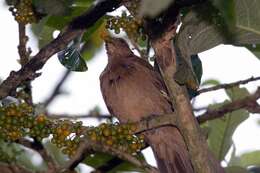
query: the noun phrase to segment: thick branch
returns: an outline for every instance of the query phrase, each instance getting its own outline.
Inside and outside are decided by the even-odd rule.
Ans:
[[[223,116],[227,113],[228,113],[244,108],[248,110],[249,112],[254,113],[260,113],[260,107],[257,103],[256,101],[260,98],[260,86],[255,93],[242,99],[236,100],[230,103],[228,103],[217,109],[210,109],[201,115],[197,117],[197,119],[199,123],[203,123],[209,120],[210,120],[222,117]]]
[[[198,90],[196,95],[201,95],[199,94],[205,93],[210,91],[214,91],[220,89],[227,89],[235,87],[243,84],[247,84],[247,83],[255,81],[260,80],[260,76],[258,77],[253,77],[243,80],[231,83],[226,84],[222,84],[215,86],[211,87]]]
[[[188,149],[190,155],[190,159],[194,168],[194,171],[198,173],[215,173],[224,172],[219,163],[215,160],[210,152],[205,138],[202,133],[193,113],[189,98],[185,87],[181,87],[173,78],[176,71],[177,66],[176,64],[177,60],[176,53],[172,44],[171,38],[173,35],[175,30],[173,22],[172,25],[168,25],[166,30],[167,32],[159,38],[152,40],[152,44],[155,51],[156,59],[160,67],[161,71],[163,77],[169,93],[170,98],[176,113],[176,118],[177,126],[180,130],[181,135],[182,134]]]
[[[28,79],[34,79],[39,75],[35,73],[41,69],[50,57],[56,53],[64,49],[67,45],[72,40],[83,33],[85,28],[92,26],[95,22],[108,12],[112,11],[119,6],[121,0],[105,0],[98,3],[98,4],[82,15],[73,20],[68,27],[66,31],[40,50],[38,54],[36,55],[17,72],[11,72],[9,76],[0,86],[0,99],[5,97],[14,89],[18,86],[24,81]]]

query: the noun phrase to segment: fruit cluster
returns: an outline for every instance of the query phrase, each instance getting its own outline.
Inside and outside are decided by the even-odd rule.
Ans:
[[[126,124],[122,125],[118,124],[107,124],[103,123],[97,127],[86,127],[82,126],[82,122],[74,122],[67,120],[52,120],[48,119],[46,115],[42,114],[35,116],[33,111],[33,107],[25,103],[19,104],[11,104],[5,107],[0,107],[0,139],[11,142],[19,139],[23,137],[28,136],[37,140],[40,141],[44,138],[52,136],[51,142],[61,149],[63,153],[71,157],[75,154],[77,149],[79,146],[81,139],[89,139],[95,142],[97,142],[116,148],[120,149],[129,153],[134,154],[139,151],[144,145],[144,141],[142,136],[138,137],[134,135],[134,131],[136,130],[136,126],[133,124]]]
[[[12,13],[12,14],[15,18],[15,20],[19,23],[25,24],[37,22],[37,18],[33,9],[33,7],[32,0],[19,0],[15,5],[9,8],[9,9]]]
[[[72,122],[68,120],[59,120],[54,126],[52,131],[52,135],[53,137],[51,141],[54,144],[59,148],[63,151],[62,152],[70,157],[74,155],[75,155],[77,148],[79,147],[80,139],[85,137],[82,134],[82,133],[84,129],[82,125],[82,122]]]
[[[137,137],[134,133],[137,127],[133,124],[125,124],[121,125],[116,123],[112,124],[103,123],[97,127],[93,127],[91,128],[87,131],[87,135],[91,140],[95,141],[100,142],[103,144],[110,146],[114,148],[117,148],[122,151],[127,152],[131,154],[135,154],[141,150],[144,146],[144,138],[143,136]]]
[[[143,39],[144,41],[146,38],[146,36],[143,29],[141,24],[142,24],[141,20],[139,20],[135,19],[132,15],[127,15],[127,13],[126,12],[122,12],[121,16],[109,16],[107,20],[106,28],[112,30],[117,34],[119,34],[121,30],[121,28],[126,32],[129,37],[134,39],[135,41],[139,38]]]

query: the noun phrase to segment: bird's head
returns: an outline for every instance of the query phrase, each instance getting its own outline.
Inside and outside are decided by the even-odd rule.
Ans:
[[[109,59],[114,57],[118,57],[123,58],[128,57],[128,56],[133,54],[133,53],[124,39],[120,38],[111,37],[107,37],[105,40],[105,44],[107,52]]]

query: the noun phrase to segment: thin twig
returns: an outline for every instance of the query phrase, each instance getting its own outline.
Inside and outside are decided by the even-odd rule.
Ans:
[[[226,84],[222,84],[215,86],[211,87],[198,90],[196,95],[201,95],[199,94],[205,93],[210,91],[214,91],[220,89],[227,89],[235,87],[243,84],[247,84],[247,83],[255,81],[260,80],[260,76],[258,77],[251,77],[247,79],[231,83]]]
[[[26,43],[27,45],[28,38],[26,34],[26,28],[24,24],[20,23],[18,23],[19,35],[19,40],[18,51],[20,58],[20,63],[22,67],[29,61],[29,57],[31,53],[31,50],[26,48]],[[31,105],[33,104],[32,97],[31,83],[30,80],[23,82],[24,86],[24,89],[23,89],[27,95],[25,99],[26,102]]]
[[[17,142],[17,143],[22,145],[33,150],[34,150],[39,153],[47,164],[48,168],[48,173],[55,173],[57,170],[58,166],[57,164],[52,157],[44,147],[41,143],[36,142],[28,140],[29,139],[22,138],[15,142]]]
[[[11,91],[19,86],[23,82],[28,79],[32,80],[40,75],[35,73],[42,68],[52,55],[62,50],[66,47],[68,43],[78,36],[84,33],[85,29],[93,25],[94,23],[108,12],[110,12],[114,10],[120,5],[121,1],[119,0],[105,0],[101,1],[92,8],[80,16],[76,18],[70,23],[65,32],[59,35],[59,36],[44,47],[27,63],[18,71],[12,71],[9,76],[1,83],[0,88],[0,99],[2,99],[7,96],[8,96]]]
[[[228,103],[217,109],[210,109],[201,115],[197,117],[197,119],[199,123],[203,123],[209,120],[211,120],[222,117],[223,116],[227,113],[233,112],[233,111],[244,108],[248,110],[249,112],[254,113],[260,113],[260,107],[257,103],[256,101],[260,98],[260,86],[255,93],[242,99],[236,100],[230,103]]]
[[[44,101],[44,107],[48,107],[54,100],[57,96],[61,94],[61,88],[62,86],[68,78],[70,76],[71,72],[70,70],[66,70],[62,77],[56,86],[53,91],[50,95],[49,98],[46,99],[46,101]]]

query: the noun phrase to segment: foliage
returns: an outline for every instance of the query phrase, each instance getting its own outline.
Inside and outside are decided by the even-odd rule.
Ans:
[[[132,124],[125,125],[104,123],[96,127],[83,126],[81,122],[76,122],[68,120],[51,120],[44,114],[36,114],[34,105],[28,105],[24,100],[20,103],[0,106],[0,161],[5,163],[16,162],[30,169],[39,171],[46,168],[46,162],[37,167],[33,165],[28,156],[30,152],[23,147],[11,145],[23,138],[28,138],[44,144],[45,148],[52,153],[55,160],[61,164],[65,162],[67,155],[71,157],[75,154],[80,142],[84,138],[133,154],[140,152],[144,146],[143,136],[137,136],[133,133],[136,127]],[[221,44],[230,44],[236,46],[244,46],[260,59],[260,13],[258,9],[260,1],[230,0],[212,0],[187,8],[181,9],[181,26],[174,40],[179,54],[192,64],[192,73],[196,74],[196,79],[200,84],[203,70],[198,54]],[[118,34],[124,31],[135,48],[140,49],[146,48],[147,56],[149,56],[149,39],[143,23],[144,18],[153,18],[160,22],[161,18],[155,18],[172,4],[174,0],[153,1],[149,0],[135,0],[127,7],[129,11],[125,11],[118,15],[108,15],[103,17],[92,26],[86,30],[84,34],[69,44],[66,49],[57,54],[62,65],[72,71],[87,71],[86,61],[93,59],[96,52],[101,48],[103,41],[99,35],[107,32]],[[62,34],[71,20],[91,8],[96,1],[92,0],[6,0],[12,14],[17,22],[24,25],[31,24],[31,29],[38,41],[38,47],[42,48],[52,41],[56,33]],[[233,148],[233,152],[226,171],[230,173],[244,173],[254,170],[248,166],[260,167],[260,151],[255,151],[236,156],[232,136],[239,125],[247,119],[250,113],[243,109],[227,114],[223,117],[203,124],[209,130],[208,141],[210,148],[219,160],[224,160],[228,152]],[[97,168],[108,164],[116,158],[106,153],[94,153],[85,158],[84,164]],[[244,88],[236,88],[225,90],[229,99],[222,103],[210,105],[209,109],[215,109],[225,104],[248,96],[249,92]],[[109,172],[126,171],[144,171],[135,166],[119,159],[118,163]],[[214,79],[202,82],[202,85],[219,85],[218,81]],[[188,88],[190,97],[196,96],[196,90]],[[181,78],[190,81],[190,76],[180,73]],[[140,159],[145,159],[139,154]]]

